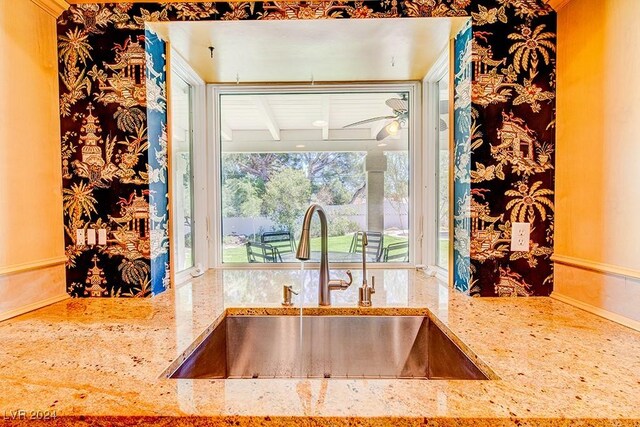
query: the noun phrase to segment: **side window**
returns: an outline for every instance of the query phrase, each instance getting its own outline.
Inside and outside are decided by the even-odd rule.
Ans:
[[[194,257],[193,182],[192,154],[193,150],[192,115],[192,87],[186,82],[174,73],[171,80],[171,114],[172,124],[171,128],[172,148],[172,210],[173,214],[172,223],[174,240],[173,251],[176,272],[184,271],[194,266]]]

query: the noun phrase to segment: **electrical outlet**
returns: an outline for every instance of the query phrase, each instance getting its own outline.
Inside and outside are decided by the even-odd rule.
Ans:
[[[512,224],[511,237],[511,251],[529,251],[530,231],[530,223],[515,222]]]
[[[85,230],[83,229],[76,229],[76,246],[84,246],[85,244]]]
[[[87,245],[95,245],[96,243],[96,230],[91,228],[87,230]]]
[[[105,229],[99,229],[98,232],[98,244],[103,246],[107,244],[107,230]]]

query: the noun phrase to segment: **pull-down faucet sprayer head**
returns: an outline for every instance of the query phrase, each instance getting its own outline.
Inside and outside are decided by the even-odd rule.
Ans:
[[[296,258],[302,261],[310,260],[310,235],[311,221],[315,212],[317,211],[321,224],[321,228],[325,234],[326,232],[326,217],[323,208],[317,204],[311,204],[307,210],[304,217],[302,227],[302,231],[296,254]]]
[[[310,259],[310,247],[309,232],[303,229],[298,246],[296,253],[296,257],[298,260],[305,261]]]

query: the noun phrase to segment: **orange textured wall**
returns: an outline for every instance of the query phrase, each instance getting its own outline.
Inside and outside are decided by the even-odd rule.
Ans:
[[[0,64],[0,319],[8,312],[64,294],[64,256],[58,98],[56,31],[55,17],[30,0],[0,1],[0,51],[2,56]],[[42,270],[38,286],[34,286],[33,273]]]
[[[558,12],[557,143],[557,209],[555,254],[562,255],[633,269],[640,271],[640,128],[640,28],[637,21],[640,16],[640,0],[572,0]]]
[[[640,220],[640,80],[640,0],[571,0],[558,10],[556,209],[556,284],[555,293],[639,321],[640,316]]]

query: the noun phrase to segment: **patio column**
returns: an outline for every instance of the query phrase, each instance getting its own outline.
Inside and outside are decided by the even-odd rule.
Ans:
[[[384,173],[387,168],[387,160],[383,151],[368,152],[365,161],[365,169],[367,173],[367,231],[378,231],[382,232],[384,229]]]

